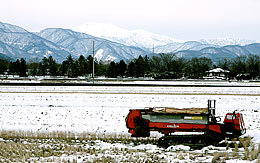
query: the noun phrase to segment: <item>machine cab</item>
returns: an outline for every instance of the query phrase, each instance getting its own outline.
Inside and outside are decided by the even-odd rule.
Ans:
[[[224,124],[226,133],[232,132],[230,133],[234,134],[243,135],[246,131],[244,122],[242,113],[236,113],[235,111],[232,113],[227,113],[224,120]]]

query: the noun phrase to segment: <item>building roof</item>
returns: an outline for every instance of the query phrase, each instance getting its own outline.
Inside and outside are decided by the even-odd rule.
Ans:
[[[211,72],[216,73],[229,73],[229,71],[228,70],[224,70],[220,68],[216,68],[208,71],[207,72],[213,73]]]

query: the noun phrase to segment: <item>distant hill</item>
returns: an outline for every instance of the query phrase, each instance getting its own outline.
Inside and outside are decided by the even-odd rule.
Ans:
[[[5,55],[0,53],[0,59],[2,60],[11,61],[15,61],[13,60],[9,57]]]
[[[27,60],[29,60],[37,58],[41,59],[45,56],[47,57],[51,55],[53,56],[53,58],[60,61],[65,59],[70,53],[53,43],[39,36],[27,31],[26,30],[19,27],[4,23],[0,23],[0,53],[2,53],[13,59],[17,59],[24,58]]]
[[[227,58],[237,58],[235,57],[246,55],[244,56],[251,54],[260,56],[260,45],[259,43],[255,43],[253,44],[246,45],[244,46],[234,45],[230,45],[217,48],[218,47],[207,47],[200,50],[187,50],[177,51],[175,54],[179,57],[189,58],[196,57],[206,57],[212,59],[213,62],[217,62],[222,59]]]
[[[73,57],[77,58],[81,55],[92,55],[92,51],[93,47],[92,42],[95,41],[95,54],[98,59],[107,60],[118,61],[122,59],[126,60],[134,58],[140,55],[144,56],[151,52],[135,47],[128,46],[121,44],[117,43],[104,39],[99,38],[67,29],[47,29],[43,30],[39,33],[31,33],[20,27],[5,23],[0,22],[0,53],[1,53],[13,59],[19,59],[23,57],[27,60],[40,59],[40,60],[44,57],[53,56],[53,58],[59,62],[61,62],[66,59],[68,55],[72,55]]]
[[[48,29],[42,30],[38,35],[43,38],[50,41],[63,48],[70,52],[73,56],[79,57],[81,55],[85,56],[92,55],[93,51],[93,42],[94,40],[95,50],[95,55],[98,60],[109,61],[118,61],[122,59],[124,60],[128,60],[133,58],[137,58],[140,55],[145,56],[143,55],[148,55],[150,52],[143,50],[143,49],[131,46],[128,46],[114,42],[104,39],[95,37],[87,34],[77,32],[67,29],[54,28],[50,28]]]
[[[84,33],[76,32],[70,29],[54,28],[45,29],[37,33],[30,32],[18,26],[0,22],[0,57],[14,60],[24,58],[27,60],[40,60],[44,57],[52,56],[56,61],[61,62],[65,60],[69,54],[73,56],[71,57],[77,58],[81,55],[85,56],[92,55],[93,49],[93,40],[95,45],[95,56],[97,60],[108,61],[130,60],[139,56],[152,55],[153,49],[155,53],[173,53],[180,57],[188,58],[197,57],[207,57],[216,62],[224,58],[234,58],[240,56],[252,54],[260,56],[260,43],[246,40],[226,39],[220,39],[204,40],[183,42],[183,41],[155,34],[141,30],[129,31],[109,26],[105,26],[101,28],[102,32],[107,35],[107,39],[101,38]],[[109,29],[104,31],[104,27],[113,29]],[[238,43],[234,45],[227,43]],[[91,30],[99,27],[95,26]],[[155,44],[154,48],[150,48]],[[111,34],[106,32],[111,31]],[[245,44],[248,42],[252,44]],[[100,37],[102,33],[99,33]]]
[[[173,44],[184,43],[184,41],[183,40],[175,39],[170,37],[152,33],[141,29],[133,30],[124,29],[120,27],[116,26],[112,24],[96,23],[89,23],[73,28],[72,30],[92,35],[93,36],[106,39],[115,42],[130,46],[133,46],[141,48],[145,50],[150,49],[151,52],[154,45],[155,47],[164,45],[169,44]]]

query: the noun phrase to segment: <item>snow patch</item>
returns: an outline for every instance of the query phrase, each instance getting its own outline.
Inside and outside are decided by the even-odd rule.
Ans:
[[[170,146],[165,150],[168,151],[189,151],[190,149],[190,147],[188,146],[181,145],[177,145],[175,146]]]
[[[259,143],[260,145],[260,130],[250,130],[252,131],[249,130],[248,132],[248,129],[246,135],[253,137],[252,141],[256,143]]]
[[[153,48],[153,46],[160,46],[165,45],[171,43],[184,43],[184,41],[183,40],[175,39],[170,37],[152,33],[141,29],[135,30],[129,30],[121,28],[111,24],[93,23],[89,23],[84,25],[83,25],[73,28],[72,29],[76,31],[89,34],[94,36],[103,38],[116,42],[131,46],[136,46],[142,48]]]
[[[117,58],[113,56],[109,55],[108,54],[105,60],[106,61],[110,62],[111,61],[115,61]]]
[[[260,40],[250,40],[238,38],[218,38],[214,39],[204,39],[200,40],[201,43],[206,44],[212,44],[221,46],[232,45],[245,45],[253,43],[260,43]]]
[[[49,55],[53,53],[53,52],[48,50],[48,51],[45,53]]]
[[[100,49],[96,52],[95,57],[97,60],[98,61],[100,61],[102,59],[104,50],[102,49]]]

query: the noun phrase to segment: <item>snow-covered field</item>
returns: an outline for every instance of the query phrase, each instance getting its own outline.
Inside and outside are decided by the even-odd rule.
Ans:
[[[0,124],[2,130],[29,131],[40,132],[63,131],[70,131],[76,133],[88,132],[89,133],[122,134],[129,135],[125,126],[125,117],[130,109],[159,106],[177,107],[181,108],[190,107],[207,107],[207,99],[214,99],[217,101],[216,110],[216,114],[220,116],[223,120],[226,113],[236,111],[243,113],[247,132],[245,136],[251,136],[256,144],[260,143],[260,87],[106,87],[100,86],[96,87],[72,86],[74,87],[54,86],[43,87],[39,86],[0,86]],[[177,147],[173,147],[162,154],[161,149],[153,145],[143,145],[142,149],[153,150],[153,153],[159,152],[170,162],[174,160],[168,152],[176,152]],[[201,157],[194,161],[210,162],[213,157]],[[187,148],[180,148],[184,150],[184,157],[195,151],[185,151]],[[125,148],[140,148],[138,147],[129,145]],[[102,146],[103,142],[99,142],[98,144]],[[127,146],[117,144],[116,146]],[[104,146],[112,146],[107,144]],[[190,158],[187,162],[191,162]],[[152,133],[156,136],[158,134]],[[182,162],[179,158],[178,161]]]

